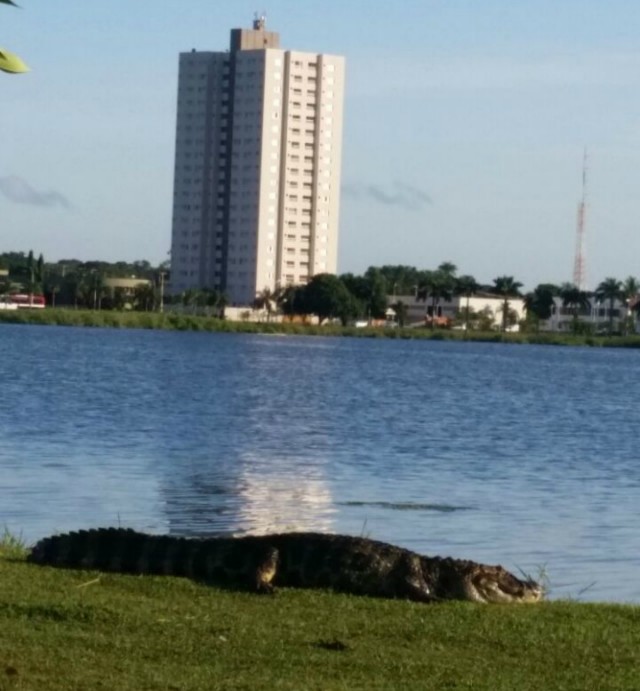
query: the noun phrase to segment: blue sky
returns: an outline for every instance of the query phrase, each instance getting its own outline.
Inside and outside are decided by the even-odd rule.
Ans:
[[[572,279],[577,204],[580,199],[583,148],[589,151],[586,251],[587,281],[592,287],[607,276],[640,276],[640,43],[640,3],[624,0],[447,0],[397,0],[393,3],[353,0],[272,0],[266,6],[268,29],[279,31],[284,48],[346,55],[347,69],[339,271],[363,272],[369,265],[402,263],[431,269],[447,259],[485,283],[502,274],[512,275],[530,288],[545,281],[561,282]],[[0,251],[42,251],[46,259],[165,260],[170,244],[170,232],[178,52],[191,49],[224,50],[232,27],[250,26],[255,11],[264,8],[246,0],[171,2],[115,0],[108,2],[22,0],[22,9],[0,6],[0,45],[19,54],[33,69],[27,76],[0,75]]]

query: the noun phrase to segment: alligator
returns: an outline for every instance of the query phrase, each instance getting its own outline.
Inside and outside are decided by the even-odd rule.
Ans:
[[[519,603],[536,602],[543,598],[543,588],[533,580],[521,580],[500,566],[491,566],[448,557],[425,556],[397,546],[362,537],[308,532],[230,537],[188,538],[163,535],[151,535],[124,528],[102,528],[74,532],[48,537],[38,542],[31,550],[27,561],[42,565],[123,573],[183,576],[221,587],[271,594],[275,587],[319,588],[359,595],[388,598],[398,598],[427,603],[453,599],[487,603]]]

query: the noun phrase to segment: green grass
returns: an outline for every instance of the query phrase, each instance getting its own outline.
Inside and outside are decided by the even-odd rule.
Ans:
[[[5,527],[0,537],[0,558],[11,559],[21,559],[25,557],[28,551],[27,547],[21,536],[17,536],[12,533]]]
[[[524,606],[485,606],[463,603],[431,605],[353,597],[316,591],[286,590],[271,597],[223,591],[184,579],[164,577],[140,577],[45,568],[24,563],[24,554],[7,535],[0,545],[0,690],[78,690],[296,689],[460,689],[517,691],[560,689],[638,689],[640,662],[640,607],[555,602]]]
[[[44,310],[32,310],[0,311],[0,323],[10,323],[119,328],[131,328],[219,332],[338,336],[348,337],[471,341],[520,344],[540,344],[545,345],[640,348],[640,336],[596,336],[559,333],[530,333],[470,332],[466,333],[456,330],[433,330],[425,328],[360,328],[331,325],[312,325],[271,323],[232,322],[212,317],[168,312],[164,313],[100,311],[59,308],[48,308]]]

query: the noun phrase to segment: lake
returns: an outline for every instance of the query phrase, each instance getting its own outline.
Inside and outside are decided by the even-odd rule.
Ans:
[[[638,351],[462,342],[272,336],[0,325],[2,401],[0,408],[0,523],[30,543],[50,533],[85,527],[120,525],[146,531],[198,536],[230,532],[236,534],[282,530],[316,530],[366,535],[425,553],[468,558],[548,577],[553,597],[640,603],[640,459],[637,419],[640,355]]]

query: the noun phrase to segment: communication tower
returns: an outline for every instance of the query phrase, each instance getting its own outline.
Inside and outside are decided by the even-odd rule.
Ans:
[[[573,283],[581,290],[586,290],[586,280],[585,237],[586,205],[587,181],[587,151],[585,146],[583,158],[582,183],[582,195],[581,200],[578,205],[577,216],[576,241],[573,277]]]

